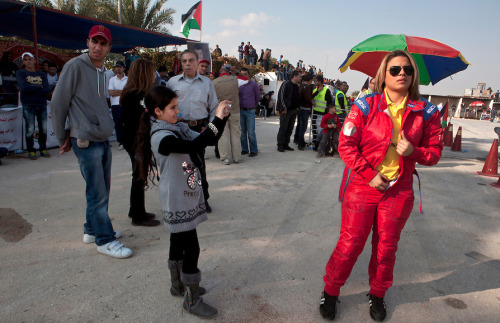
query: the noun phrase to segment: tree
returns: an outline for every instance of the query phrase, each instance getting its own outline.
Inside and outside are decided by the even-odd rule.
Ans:
[[[132,26],[158,32],[169,34],[169,30],[164,26],[167,24],[173,25],[173,15],[176,11],[171,8],[162,8],[168,0],[123,0],[122,5],[122,23],[129,26]],[[103,13],[102,11],[103,19],[118,22],[118,1],[100,0],[102,3]]]
[[[126,25],[154,31],[169,34],[168,29],[164,26],[167,24],[173,25],[173,15],[176,11],[171,8],[162,8],[168,0],[122,0],[122,23]],[[36,5],[44,6],[50,8],[98,19],[117,23],[119,21],[118,12],[118,0],[35,0]]]
[[[35,4],[37,5],[59,10],[70,13],[86,16],[88,17],[108,20],[103,18],[100,12],[102,12],[102,8],[101,4],[104,0],[44,0],[35,0]],[[24,2],[30,2],[29,0]]]

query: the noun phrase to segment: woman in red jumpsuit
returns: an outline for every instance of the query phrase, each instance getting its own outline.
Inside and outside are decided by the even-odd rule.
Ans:
[[[340,190],[340,199],[342,203],[342,219],[340,237],[327,265],[324,279],[325,285],[320,307],[320,312],[323,317],[330,320],[334,319],[341,286],[346,282],[357,259],[363,249],[368,236],[372,230],[372,253],[369,265],[369,293],[370,315],[376,321],[384,320],[386,313],[384,298],[386,290],[392,285],[396,250],[401,232],[413,208],[414,199],[412,186],[416,163],[431,166],[439,162],[443,145],[441,140],[442,130],[439,111],[434,105],[420,98],[418,87],[419,79],[418,69],[414,60],[407,52],[398,50],[390,53],[383,59],[375,78],[375,93],[356,101],[344,123],[339,140],[339,153],[346,166]]]

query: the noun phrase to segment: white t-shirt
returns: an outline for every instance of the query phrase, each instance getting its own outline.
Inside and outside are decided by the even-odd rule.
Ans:
[[[58,80],[58,76],[57,74],[53,76],[47,73],[47,78],[49,86],[50,89],[52,90],[56,85]]]
[[[108,89],[111,90],[123,90],[127,82],[128,78],[128,77],[124,75],[121,80],[116,76],[112,77],[109,81],[109,85]],[[120,105],[120,96],[111,96],[110,94],[110,102],[112,106],[115,105]]]

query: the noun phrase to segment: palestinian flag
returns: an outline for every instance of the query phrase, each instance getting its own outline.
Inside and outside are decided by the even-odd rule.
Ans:
[[[196,29],[201,30],[201,26],[202,22],[201,23],[202,11],[202,1],[199,1],[199,2],[192,6],[188,12],[187,13],[182,15],[182,25],[181,30],[180,32],[187,38],[191,29]]]

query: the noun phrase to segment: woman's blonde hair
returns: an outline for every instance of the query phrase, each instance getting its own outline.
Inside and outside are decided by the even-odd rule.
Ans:
[[[388,66],[388,62],[392,59],[396,57],[401,56],[408,58],[412,67],[414,68],[414,72],[412,76],[412,80],[410,86],[408,90],[409,96],[408,94],[409,99],[414,100],[420,99],[419,86],[419,73],[418,68],[415,61],[411,55],[407,52],[402,50],[396,50],[387,54],[382,61],[380,66],[375,77],[375,92],[383,93],[385,86],[385,79],[386,73]]]
[[[122,92],[120,99],[120,105],[123,97],[128,93],[135,91],[144,93],[152,87],[154,83],[155,67],[152,61],[140,58],[132,62],[129,70],[127,75],[128,79],[126,84]]]

